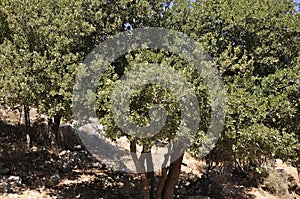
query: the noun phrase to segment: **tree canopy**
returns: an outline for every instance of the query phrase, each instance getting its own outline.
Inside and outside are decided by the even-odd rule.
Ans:
[[[223,79],[228,97],[228,106],[225,123],[222,135],[215,148],[206,158],[212,161],[237,162],[245,171],[260,168],[266,160],[279,158],[300,168],[300,22],[300,16],[292,0],[266,0],[258,1],[236,0],[204,0],[144,1],[123,0],[119,1],[65,0],[50,0],[46,1],[30,0],[0,1],[0,102],[11,107],[21,104],[27,107],[37,107],[40,113],[44,113],[51,117],[63,118],[68,121],[72,120],[73,88],[77,71],[87,54],[100,43],[119,33],[145,27],[161,27],[182,32],[200,43],[208,54],[212,57]],[[96,108],[99,119],[105,126],[107,136],[113,139],[125,135],[114,121],[110,106],[110,98],[115,86],[126,72],[150,63],[161,64],[171,67],[187,78],[190,86],[196,92],[201,118],[197,137],[188,152],[197,157],[201,155],[199,149],[202,145],[203,134],[208,129],[211,110],[211,102],[202,78],[195,72],[195,68],[182,57],[164,50],[145,48],[130,52],[114,61],[99,82]],[[158,139],[169,142],[178,128],[180,115],[180,105],[173,92],[159,85],[148,84],[136,91],[131,98],[130,113],[134,121],[141,126],[149,124],[150,120],[149,110],[153,104],[162,103],[166,107],[167,117],[166,126],[157,134],[149,139],[139,139],[127,134],[134,152],[137,144],[143,145],[143,152],[149,151]],[[181,161],[175,163],[179,165],[164,172],[180,169]],[[174,182],[179,178],[173,176],[169,187],[175,187]],[[151,191],[147,191],[144,196],[149,195]]]

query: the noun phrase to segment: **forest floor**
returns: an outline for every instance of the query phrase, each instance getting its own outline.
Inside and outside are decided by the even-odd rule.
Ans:
[[[54,152],[39,142],[28,151],[25,146],[24,125],[18,125],[18,112],[13,112],[5,113],[0,110],[0,199],[9,198],[122,198],[138,198],[140,176],[136,174],[131,174],[113,171],[100,163],[87,152],[83,146],[77,145],[72,148]],[[215,198],[258,199],[300,199],[299,182],[296,169],[277,161],[276,167],[272,173],[273,177],[268,185],[269,191],[266,190],[266,185],[257,187],[253,185],[250,179],[239,172],[227,172],[207,174],[205,162],[195,159],[186,154],[183,162],[187,165],[182,167],[182,172],[180,176],[180,180],[175,190],[175,198],[202,198],[211,199]],[[31,113],[33,120],[36,120],[35,113]]]

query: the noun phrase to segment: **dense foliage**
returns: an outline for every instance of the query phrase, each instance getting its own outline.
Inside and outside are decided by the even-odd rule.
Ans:
[[[123,0],[119,1],[65,0],[50,0],[46,1],[30,0],[2,0],[0,4],[0,102],[10,107],[20,104],[28,111],[29,107],[37,107],[39,112],[58,119],[72,120],[72,89],[77,70],[86,55],[99,43],[117,33],[146,26],[162,27],[183,32],[199,42],[214,60],[224,80],[228,97],[228,107],[225,127],[216,148],[207,156],[208,161],[225,162],[235,162],[245,171],[257,170],[269,159],[281,158],[300,169],[300,16],[291,0],[264,0],[260,1],[234,0],[203,0],[189,1],[185,0],[163,1],[141,1]],[[155,49],[145,49],[129,53],[114,62],[99,83],[97,110],[99,118],[106,126],[108,136],[113,139],[125,134],[114,123],[110,110],[109,98],[113,88],[124,72],[146,63],[157,63],[170,66],[184,74],[197,95],[203,123],[199,128],[199,137],[188,151],[196,157],[200,155],[198,150],[201,145],[202,134],[209,124],[210,102],[205,88],[200,77],[196,75],[193,66],[177,55]],[[164,129],[151,139],[137,139],[127,135],[133,145],[139,144],[144,146],[145,151],[149,151],[157,139],[169,142],[177,128],[180,108],[175,96],[168,89],[155,85],[148,85],[139,90],[132,96],[131,115],[138,124],[145,125],[149,123],[148,111],[151,105],[163,102],[167,110],[168,120]]]

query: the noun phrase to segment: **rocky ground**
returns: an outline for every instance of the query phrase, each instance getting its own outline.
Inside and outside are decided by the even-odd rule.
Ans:
[[[114,171],[102,165],[87,152],[83,146],[77,145],[67,150],[62,150],[58,152],[53,152],[48,148],[38,144],[26,152],[24,145],[25,138],[23,134],[24,128],[22,125],[17,125],[18,113],[15,113],[15,120],[12,114],[9,116],[10,120],[3,118],[0,113],[0,143],[0,199],[5,198],[137,198],[139,189],[139,175],[124,173]],[[277,163],[278,167],[274,174],[275,178],[277,174],[282,177],[283,181],[279,185],[281,192],[279,193],[273,191],[273,195],[266,190],[266,186],[254,187],[247,177],[243,176],[238,171],[226,172],[221,174],[216,171],[209,174],[205,174],[205,166],[204,162],[194,159],[187,155],[183,161],[186,165],[183,168],[179,183],[175,191],[175,198],[237,198],[241,199],[254,198],[269,198],[274,199],[285,198],[289,199],[300,198],[296,183],[298,179],[295,168],[289,167],[279,162]],[[277,185],[267,185],[268,190],[272,192],[271,188]]]

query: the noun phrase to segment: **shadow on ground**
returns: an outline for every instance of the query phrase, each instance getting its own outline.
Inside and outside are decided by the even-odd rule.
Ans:
[[[83,146],[77,145],[67,150],[61,150],[57,153],[51,151],[52,146],[48,146],[51,142],[45,133],[42,142],[37,139],[34,142],[34,147],[28,150],[26,147],[26,137],[24,133],[24,126],[8,124],[0,120],[0,194],[11,193],[16,193],[20,194],[26,190],[35,190],[39,192],[45,192],[50,196],[58,198],[138,198],[139,188],[139,176],[127,173],[115,172],[106,168],[98,162],[87,152]],[[180,181],[175,191],[176,198],[199,198],[200,195],[212,198],[233,198],[250,199],[255,197],[249,193],[251,186],[246,184],[244,178],[236,176],[227,176],[227,181],[223,182],[217,177],[205,177],[199,178],[195,175],[183,173],[180,178]],[[35,124],[31,130],[37,134],[37,138],[41,137],[41,129],[46,127]]]

